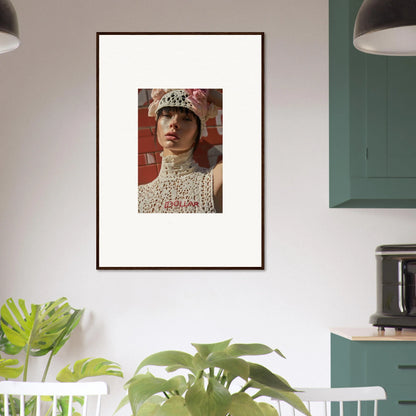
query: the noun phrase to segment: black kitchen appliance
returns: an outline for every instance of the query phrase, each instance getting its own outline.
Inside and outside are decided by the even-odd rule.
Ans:
[[[384,327],[403,328],[416,328],[416,244],[407,244],[403,245],[384,245],[376,247],[377,275],[377,312],[370,317],[370,323],[383,329]]]

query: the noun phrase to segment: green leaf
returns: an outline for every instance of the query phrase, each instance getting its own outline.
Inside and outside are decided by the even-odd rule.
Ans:
[[[225,353],[221,352],[213,352],[205,359],[209,367],[217,367],[229,372],[235,377],[238,376],[244,379],[244,380],[248,380],[249,375],[250,371],[250,366],[248,362],[240,358],[228,357]]]
[[[156,411],[155,416],[191,416],[186,406],[185,399],[179,396],[173,396],[165,402],[162,406],[158,408],[157,413]]]
[[[278,399],[286,402],[299,411],[308,416],[310,416],[309,412],[299,397],[293,392],[284,391],[267,388],[261,388],[252,398],[257,398],[262,396],[266,396],[272,398]]]
[[[273,373],[266,368],[258,364],[250,363],[250,378],[255,381],[267,387],[289,392],[293,392],[295,391],[284,378]]]
[[[275,352],[282,357],[285,358],[283,354],[277,349],[273,349],[263,344],[253,343],[249,344],[233,344],[228,346],[225,351],[229,355],[235,357],[250,355],[250,356],[261,355],[265,355],[270,353]]]
[[[139,374],[133,377],[127,384],[130,403],[133,412],[133,416],[136,416],[138,411],[145,401],[147,401],[152,396],[158,393],[182,390],[186,385],[186,379],[182,376],[177,376],[167,380],[154,377],[151,373]]]
[[[256,404],[258,405],[258,406],[261,411],[263,416],[279,416],[279,415],[276,409],[272,405],[268,403],[261,402]]]
[[[202,358],[206,358],[210,353],[224,351],[227,347],[231,341],[231,339],[228,340],[211,344],[197,344],[193,343],[191,344],[195,347]]]
[[[25,347],[32,354],[43,355],[50,351],[54,343],[62,331],[70,317],[71,308],[65,298],[61,298],[56,301],[47,303],[43,305],[31,305],[29,313],[24,300],[18,299],[18,306],[13,299],[9,298],[1,308],[1,327],[10,343],[18,347]]]
[[[193,372],[192,359],[193,361],[193,356],[187,353],[179,351],[163,351],[151,355],[144,359],[139,365],[136,370],[135,374],[137,374],[143,367],[148,365],[165,366],[175,367],[175,370],[181,368],[188,369]]]
[[[8,355],[17,355],[23,348],[24,347],[19,347],[11,343],[7,338],[4,333],[0,325],[0,350]]]
[[[129,398],[127,394],[120,402],[115,411],[114,414],[116,413],[125,406],[129,403]]]
[[[188,391],[185,397],[186,404],[192,416],[224,416],[227,414],[231,400],[231,396],[228,390],[217,381],[211,377],[208,384],[207,390],[205,391],[203,378],[198,379]]]
[[[1,359],[0,357],[0,377],[3,377],[9,379],[13,379],[19,377],[23,370],[23,366],[18,367],[14,367],[20,363],[17,359]]]
[[[110,376],[124,377],[118,364],[103,358],[84,358],[86,359],[79,360],[73,365],[73,369],[71,371],[70,365],[67,366],[60,371],[56,377],[57,381],[66,382],[75,382],[87,377],[102,376]]]
[[[50,352],[51,354],[50,360],[55,355],[59,352],[59,351],[69,339],[72,332],[78,324],[85,310],[72,309],[69,317],[62,330],[51,346],[49,346],[46,348],[31,352],[31,356],[42,356]]]
[[[188,388],[195,382],[196,378],[194,375],[190,374],[188,374],[188,379],[187,386]]]
[[[155,412],[160,405],[166,400],[159,396],[152,396],[141,406],[138,412],[138,415],[142,415],[143,416],[153,414],[152,412]],[[122,408],[128,404],[130,400],[128,395],[126,395],[120,402],[114,413],[115,414],[116,413]]]
[[[57,399],[57,414],[61,416],[68,416],[69,412],[69,397],[61,397]],[[84,398],[82,397],[77,396],[73,396],[73,404],[78,403],[82,406],[84,403]],[[53,401],[53,396],[41,396],[42,401]],[[76,412],[76,410],[74,406],[72,406],[72,415],[75,416],[77,415],[81,416],[79,412]],[[52,409],[52,403],[51,406],[49,410],[49,413]],[[29,413],[25,413],[29,415],[31,414]]]
[[[136,415],[137,416],[155,416],[157,412],[160,408],[161,407],[160,404],[150,402],[146,402],[141,406]]]
[[[73,330],[77,327],[84,313],[84,309],[78,310],[80,309],[73,309],[73,311],[65,326],[63,330],[59,336],[55,341],[52,347],[52,355],[56,355],[59,351],[69,339]]]
[[[206,360],[198,353],[197,352],[193,358],[192,365],[195,371],[194,372],[195,375],[197,375],[197,373],[209,367],[209,366]]]
[[[255,401],[246,393],[237,393],[232,396],[229,412],[232,416],[263,416],[262,412]]]

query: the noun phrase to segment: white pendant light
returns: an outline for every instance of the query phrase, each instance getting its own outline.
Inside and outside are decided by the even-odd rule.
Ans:
[[[14,8],[10,0],[0,0],[0,53],[4,53],[16,49],[20,43],[18,31],[18,25],[16,13]]]
[[[359,50],[366,53],[382,55],[386,55],[409,56],[416,55],[416,0],[364,0],[357,15],[355,23],[353,44]]]

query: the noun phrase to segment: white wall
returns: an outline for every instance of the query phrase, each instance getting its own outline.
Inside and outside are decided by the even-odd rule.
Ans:
[[[166,349],[190,349],[190,342],[212,342],[232,337],[239,342],[262,342],[279,348],[288,356],[286,361],[274,357],[263,361],[295,385],[329,386],[329,328],[336,326],[366,326],[369,315],[375,311],[375,247],[380,244],[414,242],[416,214],[414,210],[328,209],[328,75],[327,0],[194,1],[90,0],[13,0],[20,20],[22,46],[15,52],[0,56],[0,193],[1,197],[0,240],[1,304],[9,297],[22,297],[31,302],[43,302],[65,295],[74,307],[85,307],[88,312],[81,327],[66,346],[55,368],[88,356],[102,356],[120,362],[128,379],[142,358],[155,351]],[[95,271],[95,35],[96,31],[264,31],[266,51],[265,133],[266,183],[266,271]],[[108,402],[105,416],[111,415],[120,397],[122,380],[111,379],[112,397]],[[174,47],[161,52],[174,59]]]

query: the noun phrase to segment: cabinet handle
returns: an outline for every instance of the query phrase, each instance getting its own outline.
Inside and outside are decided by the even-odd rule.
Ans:
[[[416,405],[416,401],[412,400],[414,401],[410,400],[402,400],[404,401],[399,401],[397,402],[401,405]]]
[[[398,365],[398,369],[402,369],[407,370],[407,369],[414,370],[416,369],[416,365]]]

